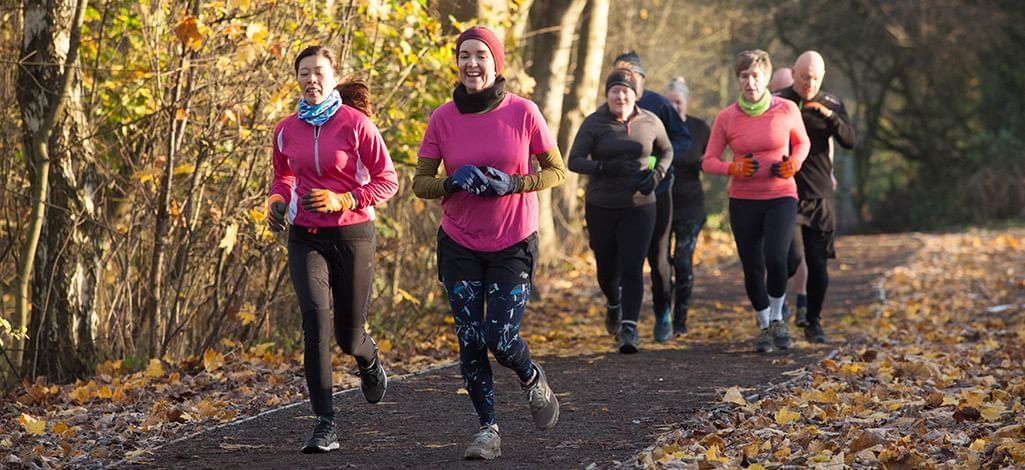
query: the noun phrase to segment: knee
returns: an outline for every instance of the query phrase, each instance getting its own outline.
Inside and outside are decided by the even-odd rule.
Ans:
[[[353,355],[357,349],[366,339],[366,332],[362,329],[343,329],[337,332],[337,341],[343,352],[347,355]]]
[[[489,327],[485,331],[484,337],[487,349],[492,352],[496,359],[508,355],[515,341],[518,337],[518,328],[509,324],[501,325],[489,323]]]

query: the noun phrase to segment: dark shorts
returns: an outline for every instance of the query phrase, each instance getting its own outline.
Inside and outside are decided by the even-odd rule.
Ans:
[[[795,237],[802,237],[802,230],[813,230],[824,245],[827,258],[836,259],[835,244],[835,229],[836,225],[835,206],[833,198],[803,199],[798,202],[797,227],[795,231]],[[803,250],[804,240],[796,239],[795,243],[800,245],[800,249]]]
[[[832,198],[821,198],[819,199],[807,199],[798,201],[797,218],[797,224],[822,232],[835,232],[836,223],[835,206],[834,202]]]
[[[439,227],[437,257],[439,278],[440,282],[463,280],[476,280],[484,282],[511,283],[533,282],[533,275],[538,248],[537,233],[533,233],[523,240],[507,248],[492,252],[483,252],[470,249],[458,244]]]

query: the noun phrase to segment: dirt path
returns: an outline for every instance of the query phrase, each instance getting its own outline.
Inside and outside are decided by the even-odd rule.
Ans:
[[[341,450],[323,455],[303,455],[297,451],[312,427],[308,403],[277,411],[245,422],[211,431],[157,450],[141,465],[180,468],[365,468],[390,467],[443,468],[580,468],[594,463],[603,468],[627,460],[654,441],[654,437],[720,396],[716,390],[736,385],[754,389],[786,380],[790,374],[830,352],[830,347],[813,347],[801,341],[796,349],[768,354],[751,354],[748,340],[732,343],[704,341],[692,334],[687,340],[658,348],[650,347],[650,316],[642,319],[642,354],[627,356],[613,353],[609,338],[609,353],[575,356],[538,356],[563,407],[559,425],[549,432],[533,431],[524,399],[513,374],[496,366],[497,407],[503,442],[503,457],[490,463],[461,461],[462,452],[478,422],[467,397],[456,393],[463,385],[456,365],[392,381],[383,403],[369,406],[356,389],[342,392],[335,397]],[[838,312],[878,300],[877,279],[884,271],[903,262],[919,245],[908,235],[843,237],[837,245],[841,258],[832,268],[832,281],[827,306]],[[739,265],[724,266],[718,276],[698,277],[693,324],[709,323],[754,331],[751,318],[741,318],[733,306],[744,301]]]

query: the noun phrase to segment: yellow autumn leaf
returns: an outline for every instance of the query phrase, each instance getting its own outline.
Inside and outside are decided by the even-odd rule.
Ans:
[[[96,390],[96,397],[103,399],[108,399],[112,398],[113,394],[113,389],[109,385],[105,385]]]
[[[205,370],[212,373],[224,365],[224,359],[223,355],[212,348],[210,348],[203,354],[203,362]]]
[[[26,432],[31,435],[41,435],[45,434],[46,420],[38,419],[30,415],[22,413],[20,416],[18,421]]]
[[[154,358],[150,360],[145,372],[144,375],[149,378],[157,378],[161,377],[165,374],[162,363],[159,359]]]
[[[230,349],[239,346],[239,343],[236,342],[228,338],[222,338],[221,342],[222,346],[223,346]]]
[[[256,320],[255,307],[251,304],[247,303],[243,305],[238,313],[238,317],[244,326],[252,323]]]
[[[55,424],[52,428],[52,430],[55,434],[62,435],[66,433],[70,430],[70,427],[67,423],[62,421]]]
[[[747,467],[747,470],[765,470],[764,466],[760,464],[752,464]]]
[[[855,375],[861,373],[864,369],[864,365],[857,363],[852,363],[848,364],[843,364],[840,369],[840,372],[846,375]]]
[[[457,395],[468,395],[468,391],[466,388],[462,387],[456,391]]]
[[[1001,416],[1007,408],[1002,404],[998,404],[998,406],[984,406],[980,408],[980,413],[983,418],[987,421],[991,422],[999,420]]]
[[[250,39],[254,43],[260,46],[266,45],[267,29],[265,25],[258,23],[250,23],[246,29],[246,37]]]
[[[797,412],[790,411],[787,407],[783,407],[775,413],[774,417],[775,421],[778,425],[785,425],[794,421],[800,418],[801,414]]]
[[[969,450],[975,452],[982,452],[985,448],[987,443],[985,439],[977,439],[969,446]]]
[[[75,388],[70,392],[70,397],[75,401],[80,403],[88,401],[92,397],[92,393],[88,385],[83,385]]]
[[[746,406],[749,404],[746,400],[742,395],[738,386],[733,386],[728,389],[721,400],[724,402],[736,404],[742,406]]]
[[[729,457],[719,455],[719,448],[717,445],[713,445],[708,448],[705,454],[705,460],[711,462],[729,463],[730,461]]]
[[[379,352],[386,354],[390,352],[392,348],[392,344],[390,340],[384,339],[377,343],[378,348]]]
[[[232,8],[243,9],[243,10],[248,8],[250,4],[250,0],[228,0],[228,6]]]
[[[251,209],[247,210],[247,214],[250,219],[254,222],[260,224],[258,223],[263,223],[266,219],[266,212],[262,209]]]

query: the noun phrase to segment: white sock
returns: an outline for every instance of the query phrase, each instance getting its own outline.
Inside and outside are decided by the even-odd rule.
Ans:
[[[776,298],[769,295],[770,309],[770,319],[773,321],[782,321],[782,308],[785,302],[785,293],[783,296]]]
[[[770,308],[767,308],[756,312],[756,318],[760,329],[764,329],[768,328],[770,321]]]

